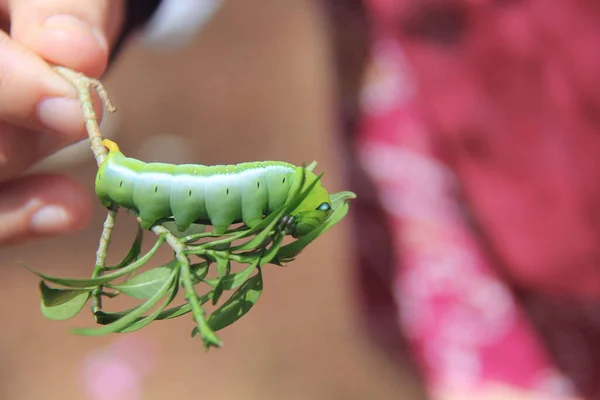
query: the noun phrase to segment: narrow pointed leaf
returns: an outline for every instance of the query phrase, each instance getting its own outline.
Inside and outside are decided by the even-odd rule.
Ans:
[[[218,278],[205,280],[206,283],[214,288],[220,283],[221,283],[224,290],[230,290],[234,289],[238,287],[246,281],[252,274],[256,269],[261,259],[257,257],[254,263],[243,270],[239,272],[231,274],[221,279]]]
[[[211,329],[216,332],[232,324],[238,320],[248,312],[260,297],[263,288],[262,275],[259,268],[258,274],[246,281],[224,304],[210,315],[207,322]]]
[[[191,312],[191,305],[188,303],[162,311],[156,319],[157,320],[163,320],[176,318]],[[97,320],[99,324],[106,325],[115,321],[123,317],[137,308],[137,306],[128,310],[117,312],[100,312],[96,313]],[[204,304],[211,300],[212,295],[211,291],[200,298],[200,304]]]
[[[87,289],[91,290],[98,286],[103,285],[134,271],[147,263],[153,256],[164,241],[164,238],[160,237],[155,244],[152,249],[141,258],[126,267],[111,273],[100,276],[102,277],[87,279],[67,279],[50,276],[33,270],[26,266],[24,267],[48,282],[72,288]]]
[[[212,300],[212,304],[215,305],[217,304],[223,292],[223,284],[222,279],[224,278],[219,278],[221,279],[218,279],[217,285],[214,287]]]
[[[143,239],[143,231],[140,225],[138,223],[137,229],[136,236],[134,241],[129,251],[120,263],[113,267],[107,267],[106,270],[110,270],[119,269],[124,267],[137,260],[141,252],[142,245]]]
[[[205,238],[214,237],[233,236],[237,235],[241,232],[247,231],[247,227],[243,226],[228,230],[222,234],[218,234],[212,231],[193,234],[189,235],[181,240],[187,244],[190,244],[200,239]]]
[[[270,263],[279,253],[284,238],[284,234],[279,234],[273,242],[272,246],[264,253],[260,259],[259,265],[264,265]]]
[[[209,269],[210,264],[206,261],[204,262],[198,263],[190,265],[190,270],[192,277],[192,283],[195,285],[203,281],[206,276],[207,276]]]

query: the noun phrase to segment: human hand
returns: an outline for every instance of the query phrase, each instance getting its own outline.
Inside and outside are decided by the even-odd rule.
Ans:
[[[26,169],[54,152],[85,137],[82,113],[75,89],[51,69],[51,64],[61,65],[98,78],[107,68],[110,44],[116,40],[123,20],[124,2],[120,0],[0,0],[0,111],[0,245],[16,243],[33,237],[66,233],[84,227],[91,215],[91,200],[88,194],[74,182],[65,176],[53,174],[20,177]]]

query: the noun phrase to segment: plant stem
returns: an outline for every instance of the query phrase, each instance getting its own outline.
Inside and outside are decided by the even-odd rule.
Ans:
[[[62,66],[55,66],[53,69],[67,80],[76,88],[84,116],[84,120],[90,143],[90,147],[99,166],[102,163],[107,154],[106,148],[102,144],[102,138],[93,104],[91,93],[91,88],[95,89],[108,112],[115,112],[116,108],[112,104],[105,89],[100,81],[89,77]]]
[[[76,88],[83,113],[86,130],[88,134],[90,146],[98,166],[104,161],[107,154],[106,148],[102,144],[102,137],[93,104],[91,92],[91,88],[95,89],[108,112],[115,112],[116,108],[112,104],[105,89],[100,81],[86,76],[67,68],[56,65],[53,69]],[[116,214],[116,210],[109,210],[106,217],[96,256],[95,266],[92,274],[92,278],[96,278],[102,275],[106,262],[106,258],[112,232],[115,222]],[[98,311],[102,309],[102,301],[101,299],[103,287],[99,285],[92,293],[92,304],[91,308],[95,319]]]
[[[99,242],[99,246],[96,255],[96,260],[94,269],[92,274],[92,278],[96,278],[102,275],[106,264],[106,257],[111,236],[115,223],[116,215],[116,211],[112,210],[109,210],[103,226],[102,234]],[[102,298],[103,286],[98,286],[92,293],[92,305],[91,307],[95,318],[97,313],[102,307]]]
[[[215,334],[209,326],[206,319],[206,314],[201,304],[197,294],[194,288],[189,259],[185,253],[186,247],[184,243],[177,238],[167,229],[159,225],[155,225],[150,229],[157,235],[164,236],[166,241],[173,250],[181,268],[181,278],[182,284],[185,290],[185,296],[191,307],[193,316],[198,328],[198,332],[205,343],[214,345],[220,347],[223,343]]]

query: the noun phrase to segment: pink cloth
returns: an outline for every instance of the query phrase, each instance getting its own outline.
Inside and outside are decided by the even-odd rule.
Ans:
[[[394,272],[393,295],[398,308],[398,322],[431,394],[454,392],[472,393],[494,384],[505,385],[557,399],[578,394],[572,382],[581,383],[587,393],[598,393],[594,370],[585,377],[562,374],[538,331],[512,290],[513,284],[534,292],[596,298],[600,292],[599,231],[599,205],[600,103],[600,3],[591,0],[572,2],[560,0],[503,1],[483,0],[368,0],[373,24],[372,58],[362,98],[363,115],[361,133],[355,144],[363,165],[377,186],[393,235],[393,245],[398,264]],[[587,365],[585,350],[576,336],[564,343],[560,357],[572,357],[575,364]],[[459,200],[461,193],[467,200],[489,244],[473,228]],[[598,113],[595,120],[584,112]],[[561,315],[571,312],[566,306]],[[489,247],[497,253],[493,259]]]

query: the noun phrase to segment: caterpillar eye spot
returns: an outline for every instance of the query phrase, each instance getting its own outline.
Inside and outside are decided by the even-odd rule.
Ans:
[[[282,183],[285,183],[286,179],[285,176],[282,180]]]
[[[120,187],[122,187],[123,183],[123,181],[120,181],[119,186]]]
[[[157,193],[158,188],[156,185],[154,188],[154,193]]]
[[[228,196],[229,192],[229,188],[226,189],[226,193]]]
[[[260,188],[260,182],[257,182],[257,188]]]
[[[321,204],[317,207],[317,210],[322,211],[329,211],[331,207],[329,203],[325,202]]]
[[[191,189],[190,191],[189,189],[188,196],[191,197],[192,193]]]

